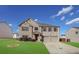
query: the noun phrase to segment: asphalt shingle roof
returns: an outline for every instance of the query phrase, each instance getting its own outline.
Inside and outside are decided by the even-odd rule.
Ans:
[[[36,21],[35,22],[40,26],[47,26],[56,27],[60,27],[58,26],[49,24],[43,23]],[[28,18],[28,19],[22,22],[19,26],[22,24],[26,21],[26,22],[31,19],[31,20],[35,21],[31,18]]]

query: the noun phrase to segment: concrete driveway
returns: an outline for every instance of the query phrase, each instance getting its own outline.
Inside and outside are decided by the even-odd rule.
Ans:
[[[79,48],[74,47],[69,45],[67,45],[63,43],[58,42],[56,43],[51,42],[47,42],[45,43],[44,43],[48,50],[50,54],[79,54]]]

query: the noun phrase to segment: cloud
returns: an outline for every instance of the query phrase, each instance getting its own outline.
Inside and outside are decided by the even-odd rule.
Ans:
[[[53,18],[58,16],[66,14],[73,10],[73,6],[69,6],[65,8],[61,8],[63,9],[59,11],[58,12],[56,15],[52,16]]]
[[[12,26],[12,24],[9,24],[9,26]]]
[[[62,16],[64,17],[61,17],[60,21],[61,19],[61,21],[65,19],[65,16]]]
[[[75,12],[71,12],[70,15],[72,16],[74,13]]]
[[[70,21],[66,22],[66,25],[69,25],[76,22],[79,22],[79,18],[76,18]]]
[[[57,16],[62,15],[60,14],[65,14],[71,11],[73,8],[74,7],[71,6],[64,8],[58,12]]]
[[[38,21],[38,19],[33,20],[36,21]]]

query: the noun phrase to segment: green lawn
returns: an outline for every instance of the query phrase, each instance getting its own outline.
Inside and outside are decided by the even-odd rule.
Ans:
[[[48,50],[47,49],[42,42],[26,42],[15,40],[9,39],[5,40],[7,39],[0,39],[0,54],[48,54]],[[14,46],[12,45],[17,45],[17,47],[8,47],[10,46]]]
[[[79,42],[67,42],[66,44],[76,47],[78,47],[79,49]]]

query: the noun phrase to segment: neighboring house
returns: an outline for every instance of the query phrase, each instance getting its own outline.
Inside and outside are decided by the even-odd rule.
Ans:
[[[70,42],[70,39],[67,38],[65,34],[62,34],[60,37],[59,41],[62,42]]]
[[[59,40],[59,26],[53,26],[49,24],[40,23],[33,20],[33,19],[30,18],[22,22],[19,26],[19,32],[20,36],[24,36],[25,35],[34,39],[40,41],[40,39],[44,39],[44,42],[58,42]]]
[[[79,27],[74,27],[70,29],[66,32],[66,36],[69,40],[70,38],[70,41],[74,41],[78,42],[79,40]]]
[[[62,38],[66,38],[66,36],[67,35],[63,34],[59,37]]]
[[[0,38],[12,38],[12,32],[10,27],[9,24],[4,21],[0,21]]]

